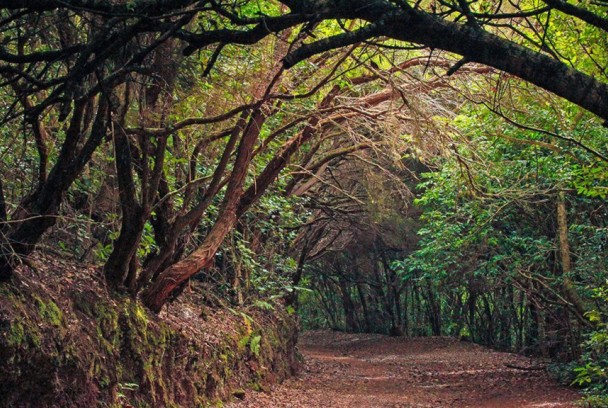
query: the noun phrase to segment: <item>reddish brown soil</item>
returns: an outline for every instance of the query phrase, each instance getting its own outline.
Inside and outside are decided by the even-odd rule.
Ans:
[[[562,386],[550,379],[544,370],[538,370],[540,362],[513,354],[496,352],[480,346],[447,338],[399,338],[365,334],[345,334],[322,331],[304,333],[298,346],[306,361],[301,375],[265,392],[248,391],[243,400],[227,405],[232,408],[315,407],[359,407],[363,408],[380,407],[473,407],[477,408],[574,407],[579,396],[575,391]],[[530,370],[520,368],[535,368]]]

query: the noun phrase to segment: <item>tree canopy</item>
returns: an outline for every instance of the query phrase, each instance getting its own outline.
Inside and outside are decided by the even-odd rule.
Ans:
[[[601,383],[606,371],[600,356],[606,356],[606,230],[608,186],[608,3],[604,0],[512,0],[506,1],[408,0],[0,0],[0,280],[11,282],[20,264],[38,250],[98,265],[111,290],[138,298],[156,314],[197,278],[206,289],[205,302],[219,306],[252,304],[261,309],[298,308],[305,326],[412,335],[452,335],[501,348],[567,359],[582,355],[588,363],[573,381]]]
[[[430,91],[450,87],[448,77],[485,72],[505,78],[516,77],[561,97],[604,120],[608,119],[608,86],[606,82],[606,5],[602,1],[573,4],[561,0],[508,2],[343,0],[277,1],[173,1],[22,0],[1,2],[3,42],[0,54],[4,104],[1,111],[6,134],[23,131],[23,149],[10,151],[14,160],[34,152],[37,163],[22,171],[26,184],[2,181],[0,207],[3,237],[0,276],[10,278],[16,260],[30,253],[55,223],[75,185],[92,179],[109,191],[118,188],[120,228],[110,234],[113,244],[106,252],[105,273],[114,286],[142,293],[146,304],[157,312],[198,271],[211,265],[223,241],[296,156],[301,155],[301,170],[283,185],[288,194],[308,192],[328,164],[361,151],[383,151],[368,163],[391,175],[390,164],[380,162],[388,144],[399,153],[405,149],[386,135],[409,133],[406,117],[376,133],[375,124],[407,107],[410,113],[426,111],[419,123],[438,123],[434,111],[454,111],[446,97],[416,108],[412,102],[418,82]],[[575,138],[552,133],[580,147],[604,164],[607,158],[601,149]],[[95,178],[89,172],[116,172],[116,179]],[[440,76],[428,82],[427,69],[442,69]],[[189,237],[203,227],[198,244],[190,246]],[[581,177],[577,185],[591,193],[596,190]],[[101,150],[114,164],[102,165]],[[210,214],[215,219],[206,226],[201,222]],[[228,83],[233,94],[219,94]],[[582,165],[579,176],[593,167]],[[408,81],[394,79],[405,72]],[[493,104],[495,113],[505,104]]]

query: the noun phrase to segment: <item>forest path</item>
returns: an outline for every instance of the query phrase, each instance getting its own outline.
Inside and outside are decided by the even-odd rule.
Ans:
[[[538,368],[538,362],[518,355],[493,351],[484,347],[448,338],[402,338],[368,334],[347,334],[324,331],[306,332],[301,336],[299,347],[307,362],[300,375],[283,383],[269,393],[248,392],[243,400],[227,405],[231,408],[328,407],[368,408],[377,407],[473,407],[478,408],[575,407],[575,401],[581,397],[575,391],[562,386],[550,379],[544,370],[527,370],[518,368]]]

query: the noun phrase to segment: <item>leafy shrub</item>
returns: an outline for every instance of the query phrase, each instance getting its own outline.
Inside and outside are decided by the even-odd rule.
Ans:
[[[590,321],[595,324],[595,329],[589,334],[587,339],[583,344],[584,351],[578,364],[573,369],[575,376],[572,384],[584,387],[585,391],[588,395],[585,399],[586,403],[593,407],[608,407],[608,323],[606,323],[608,313],[605,308],[598,307],[598,309],[591,311],[586,314]],[[604,286],[594,289],[594,296],[598,301],[598,306],[608,306],[608,281]]]

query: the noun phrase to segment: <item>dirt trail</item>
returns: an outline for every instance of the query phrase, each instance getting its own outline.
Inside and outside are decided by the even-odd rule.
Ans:
[[[319,331],[305,333],[300,340],[299,348],[306,362],[300,376],[287,381],[270,392],[247,392],[243,400],[227,405],[231,408],[318,407],[336,408],[407,407],[473,407],[477,408],[574,407],[579,394],[552,381],[542,369],[525,370],[519,368],[538,368],[539,362],[518,355],[496,352],[480,346],[447,338],[424,338],[408,339],[365,334],[347,334]]]

